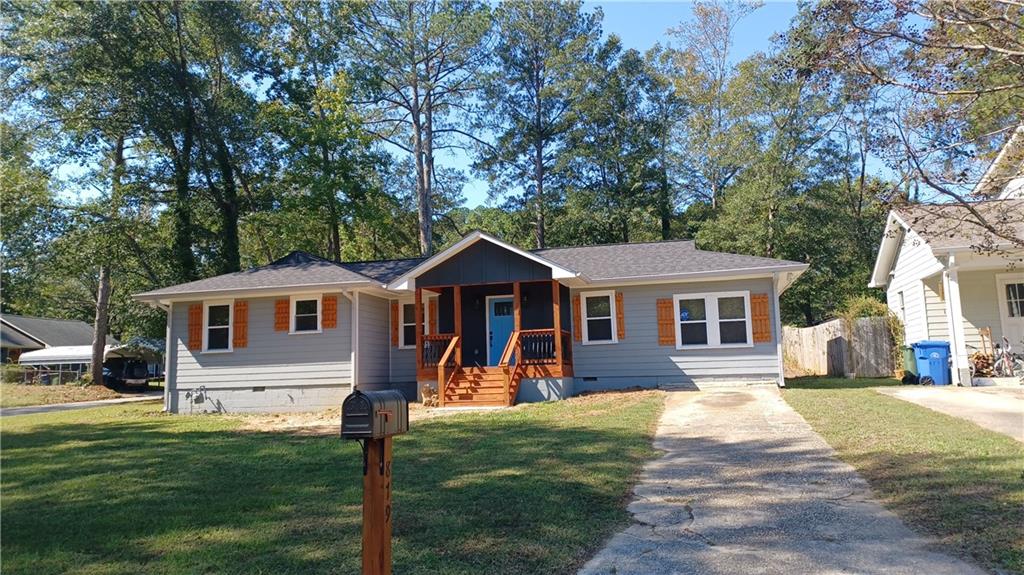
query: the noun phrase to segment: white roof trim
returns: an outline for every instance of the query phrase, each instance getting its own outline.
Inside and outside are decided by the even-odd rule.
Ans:
[[[889,276],[905,235],[911,228],[904,220],[897,215],[895,211],[891,209],[886,225],[868,286],[870,288],[879,288],[887,286],[889,282]]]
[[[485,240],[530,260],[550,268],[552,272],[552,279],[565,279],[581,277],[579,273],[565,268],[537,255],[507,243],[479,230],[475,230],[453,245],[429,258],[387,285],[386,289],[393,291],[407,291],[415,288],[415,278],[427,271],[443,263],[475,243],[479,240]]]
[[[378,285],[371,281],[354,281],[350,282],[302,283],[281,286],[246,287],[242,288],[224,288],[198,291],[163,293],[147,293],[132,294],[132,298],[141,302],[156,302],[164,304],[172,302],[191,301],[197,301],[217,297],[269,297],[277,295],[284,295],[319,292],[324,293],[331,293],[335,291],[350,290],[356,287],[371,287]]]

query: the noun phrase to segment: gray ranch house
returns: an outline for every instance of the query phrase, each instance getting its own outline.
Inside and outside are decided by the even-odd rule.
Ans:
[[[585,391],[675,386],[702,387],[725,383],[783,383],[778,296],[809,267],[804,263],[698,250],[691,240],[524,250],[476,230],[430,258],[338,263],[297,251],[269,265],[138,294],[134,297],[167,312],[165,408],[171,412],[313,410],[337,406],[352,389],[396,388],[412,398],[430,385],[443,406],[507,406],[515,403],[559,399]]]

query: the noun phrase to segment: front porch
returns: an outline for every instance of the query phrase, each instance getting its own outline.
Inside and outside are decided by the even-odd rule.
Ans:
[[[932,339],[944,339],[951,343],[952,383],[962,385],[994,385],[1000,383],[991,377],[971,378],[971,357],[975,352],[993,356],[998,346],[1009,344],[1015,352],[1019,352],[1024,344],[1024,273],[1017,272],[1008,267],[1005,261],[993,256],[968,255],[959,257],[949,256],[948,267],[941,273],[924,280],[924,286],[927,322],[927,336]]]
[[[417,385],[437,384],[439,406],[514,406],[522,379],[573,377],[572,343],[569,289],[553,279],[536,280],[489,283],[442,285],[418,285],[415,290],[415,323],[417,370]]]

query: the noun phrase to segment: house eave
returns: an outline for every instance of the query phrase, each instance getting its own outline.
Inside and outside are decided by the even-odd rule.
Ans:
[[[216,297],[233,297],[237,298],[252,297],[269,297],[280,295],[349,290],[364,287],[372,287],[380,284],[364,281],[348,282],[302,283],[279,286],[271,286],[240,288],[229,288],[171,293],[147,292],[131,295],[133,299],[142,303],[149,303],[165,305],[176,302],[201,300]]]

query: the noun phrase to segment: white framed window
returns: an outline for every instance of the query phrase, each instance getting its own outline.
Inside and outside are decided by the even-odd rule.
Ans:
[[[322,296],[319,294],[315,295],[305,295],[291,296],[291,307],[290,334],[320,333],[322,325]]]
[[[615,322],[616,315],[614,290],[586,292],[580,294],[581,299],[582,325],[583,334],[582,341],[583,345],[617,343],[617,336]]]
[[[399,320],[399,349],[414,349],[416,345],[416,331],[415,326],[416,318],[414,301],[400,301]],[[423,331],[425,335],[429,333],[429,323],[428,312],[430,300],[435,298],[426,297],[422,299],[424,308]]]
[[[204,353],[219,353],[230,352],[234,349],[232,345],[233,331],[233,300],[223,300],[219,301],[204,301],[203,318],[203,334],[202,349]]]
[[[685,294],[675,294],[673,298],[674,306],[676,345],[677,349],[689,349],[731,347],[753,347],[753,340],[749,291],[732,292]]]

